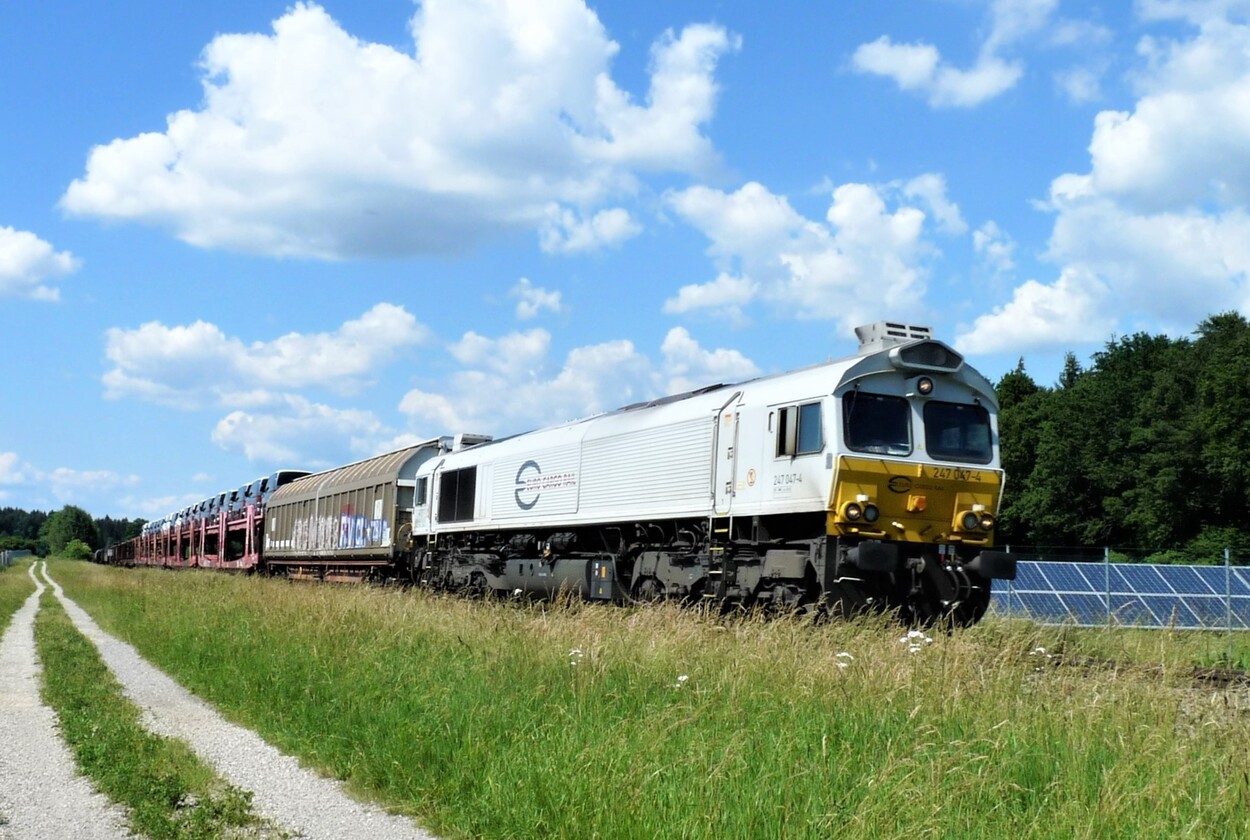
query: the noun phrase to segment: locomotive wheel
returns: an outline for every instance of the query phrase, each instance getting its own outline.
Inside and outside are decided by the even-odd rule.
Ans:
[[[644,577],[635,583],[632,590],[632,596],[635,601],[641,603],[652,603],[660,601],[665,598],[664,586],[655,577]]]
[[[471,574],[469,581],[466,586],[465,591],[467,596],[476,599],[484,599],[489,593],[489,589],[486,577],[482,572],[475,572]]]

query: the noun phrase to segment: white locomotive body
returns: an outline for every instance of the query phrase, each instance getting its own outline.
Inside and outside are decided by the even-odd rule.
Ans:
[[[551,593],[566,587],[593,599],[712,598],[732,603],[838,609],[900,609],[909,619],[975,621],[988,603],[990,578],[1015,576],[1010,556],[989,549],[1001,487],[994,390],[986,380],[922,328],[881,323],[860,329],[861,351],[852,357],[733,385],[719,385],[639,404],[571,423],[474,445],[451,447],[419,468],[413,518],[413,578],[427,583],[479,591]]]

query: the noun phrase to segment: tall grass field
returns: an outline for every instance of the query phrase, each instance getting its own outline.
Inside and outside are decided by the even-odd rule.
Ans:
[[[666,605],[636,609],[574,604],[548,606],[468,601],[413,591],[305,584],[208,572],[114,569],[64,561],[50,564],[51,574],[102,624],[195,692],[272,742],[445,837],[698,838],[958,837],[963,838],[1244,838],[1250,819],[1250,704],[1245,687],[1217,687],[1193,680],[1193,665],[1247,658],[1247,641],[1213,634],[1071,630],[993,620],[953,633],[912,634],[885,619],[814,625],[805,621],[716,616]]]

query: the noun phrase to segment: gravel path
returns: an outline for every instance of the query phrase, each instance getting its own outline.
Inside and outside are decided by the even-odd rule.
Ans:
[[[196,753],[230,783],[253,792],[256,811],[299,838],[369,838],[373,840],[434,840],[433,836],[423,831],[406,818],[390,815],[376,806],[359,803],[345,794],[340,783],[323,778],[261,740],[254,732],[224,720],[218,713],[140,657],[132,647],[104,632],[83,610],[65,596],[59,585],[49,577],[54,591],[80,632],[94,643],[131,700],[143,710],[143,723],[155,733],[184,740]]]
[[[7,840],[50,840],[54,838],[95,838],[113,840],[129,837],[123,810],[95,791],[87,778],[79,775],[71,754],[61,739],[54,711],[43,705],[40,696],[40,670],[34,642],[34,621],[44,587],[30,566],[29,572],[38,587],[14,616],[0,643],[0,838]]]

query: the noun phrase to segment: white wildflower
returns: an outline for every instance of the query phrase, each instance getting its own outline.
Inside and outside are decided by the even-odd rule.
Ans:
[[[854,656],[847,652],[839,652],[835,657],[836,662],[835,663],[839,669],[843,669],[847,668],[850,662],[854,661]]]
[[[913,654],[921,650],[924,646],[933,642],[932,638],[927,636],[924,632],[917,630],[910,630],[905,637],[900,638],[899,642],[908,646],[908,652]]]
[[[679,688],[683,687],[688,680],[689,676],[685,674],[677,676],[677,681],[673,688]]]
[[[571,648],[568,655],[570,666],[577,666],[583,657],[583,651],[579,648]]]

